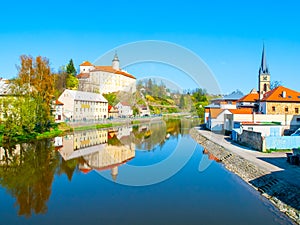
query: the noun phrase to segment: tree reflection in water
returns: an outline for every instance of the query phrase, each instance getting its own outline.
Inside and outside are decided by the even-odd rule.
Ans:
[[[56,174],[61,175],[65,174],[71,182],[74,173],[79,167],[88,163],[92,156],[102,156],[95,153],[88,155],[75,158],[66,159],[60,155],[61,149],[55,149],[53,140],[46,139],[32,142],[0,147],[0,185],[16,200],[15,204],[18,208],[18,215],[29,217],[34,213],[39,214],[47,212],[47,202],[51,196],[52,183]],[[187,120],[170,119],[172,120],[162,121],[157,123],[141,124],[139,126],[127,127],[116,129],[94,131],[90,132],[92,136],[90,138],[88,130],[83,133],[84,137],[81,141],[74,132],[73,139],[65,138],[65,142],[60,144],[65,148],[70,144],[71,153],[78,150],[77,145],[84,141],[82,148],[96,147],[104,144],[108,145],[107,151],[111,152],[111,155],[121,155],[116,153],[126,152],[121,146],[126,146],[128,152],[130,150],[134,152],[135,148],[151,151],[158,146],[162,147],[166,139],[172,136],[177,138],[179,134],[186,135],[192,126],[191,121]],[[117,151],[111,151],[115,148],[108,147],[111,146],[118,146]],[[100,140],[96,140],[99,135]],[[123,129],[122,133],[119,129]],[[129,155],[134,157],[134,154]]]
[[[25,143],[12,146],[3,146],[2,151],[4,151],[5,159],[0,168],[0,185],[7,190],[8,193],[16,199],[16,204],[19,208],[18,215],[23,215],[27,217],[31,216],[32,212],[38,214],[47,212],[47,206],[46,204],[51,194],[51,187],[55,172],[59,162],[59,155],[53,150],[53,146],[51,140],[43,140],[29,143]]]

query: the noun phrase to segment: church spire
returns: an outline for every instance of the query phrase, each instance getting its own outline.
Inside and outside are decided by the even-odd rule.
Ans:
[[[259,70],[259,74],[269,74],[269,70],[267,65],[265,51],[265,47],[263,43],[263,47],[262,56],[261,65]]]
[[[265,47],[263,43],[263,47],[261,63],[259,70],[259,93],[260,99],[262,99],[265,93],[269,91],[270,91],[270,75],[266,60]]]

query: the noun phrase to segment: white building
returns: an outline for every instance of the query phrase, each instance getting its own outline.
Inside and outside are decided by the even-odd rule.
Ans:
[[[141,105],[143,106],[138,106],[139,114],[141,116],[150,116],[151,114],[149,107],[146,105]]]
[[[133,111],[131,107],[128,103],[124,102],[119,102],[115,107],[118,109],[119,113],[119,117],[131,117],[133,115]]]
[[[62,122],[64,121],[63,112],[63,108],[64,104],[61,102],[57,100],[55,102],[55,111],[53,112],[55,117],[55,122],[58,123]]]
[[[95,120],[104,119],[108,117],[108,101],[100,94],[71,90],[66,89],[61,95],[58,100],[64,104],[64,111],[63,115],[66,119],[71,120]]]
[[[79,81],[79,90],[84,91],[94,92],[103,94],[104,93],[109,93],[121,91],[131,92],[132,93],[136,92],[136,78],[132,75],[121,69],[119,61],[117,54],[116,53],[112,62],[112,66],[97,66],[87,61],[83,62],[80,66],[80,74],[76,75]]]

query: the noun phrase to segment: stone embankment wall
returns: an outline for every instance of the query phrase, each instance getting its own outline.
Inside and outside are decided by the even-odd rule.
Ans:
[[[263,196],[270,200],[273,204],[292,219],[298,224],[300,224],[300,190],[295,186],[286,182],[277,179],[271,174],[244,158],[238,155],[211,141],[199,133],[196,128],[192,128],[190,132],[191,137],[204,147],[208,152],[212,154],[219,159],[224,164],[226,168],[239,176],[254,188],[261,192]]]
[[[242,145],[247,146],[256,150],[261,151],[262,151],[262,146],[263,140],[261,134],[262,133],[252,131],[242,130],[244,131],[240,134],[238,134],[237,141],[238,143]]]

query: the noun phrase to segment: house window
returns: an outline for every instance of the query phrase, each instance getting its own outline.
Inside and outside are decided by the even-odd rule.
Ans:
[[[288,107],[285,107],[285,112],[288,112]]]
[[[298,114],[299,112],[299,108],[295,108],[295,113]]]
[[[276,110],[275,106],[272,106],[272,111],[275,112]]]

